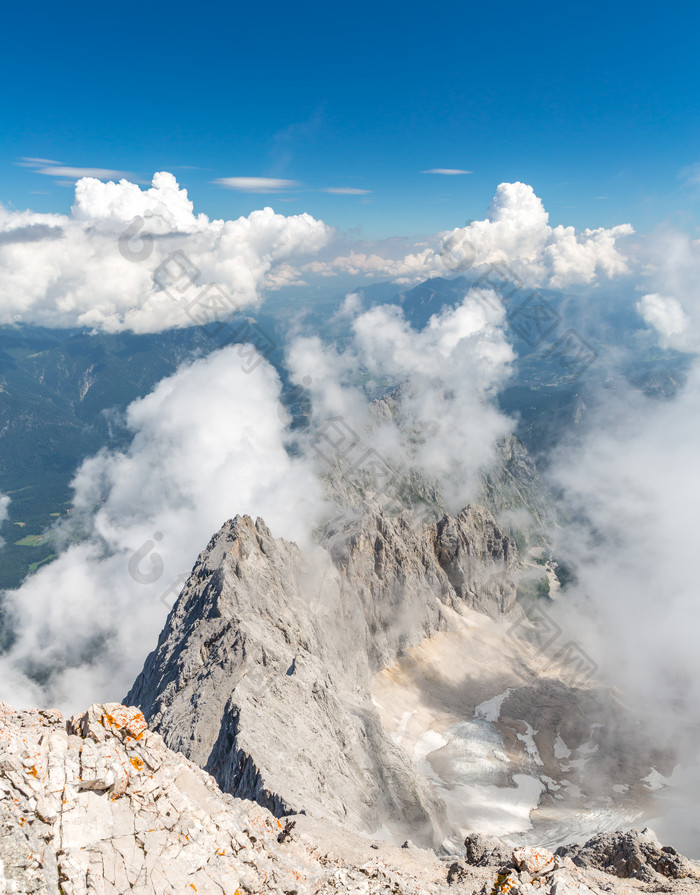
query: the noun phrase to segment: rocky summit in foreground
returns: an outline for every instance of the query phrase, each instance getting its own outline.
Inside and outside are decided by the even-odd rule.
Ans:
[[[261,805],[222,793],[211,776],[166,747],[160,735],[148,729],[140,711],[117,704],[97,705],[67,721],[57,711],[17,711],[0,703],[0,895],[15,893],[70,895],[141,893],[145,895],[249,895],[266,892],[295,895],[347,892],[368,895],[411,895],[454,892],[487,895],[592,895],[652,892],[700,893],[698,866],[658,843],[650,832],[603,835],[583,846],[572,846],[555,854],[538,848],[509,849],[501,842],[470,835],[463,860],[440,861],[432,852],[373,841],[334,824],[301,816],[279,820]]]

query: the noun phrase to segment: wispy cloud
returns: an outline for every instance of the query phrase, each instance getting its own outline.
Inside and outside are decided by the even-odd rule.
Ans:
[[[337,195],[367,195],[371,193],[371,190],[348,187],[332,187],[323,189],[322,192]]]
[[[78,167],[50,166],[38,169],[36,173],[74,180],[78,180],[84,177],[92,177],[100,180],[117,179],[128,179],[131,175],[127,172],[113,169]]]
[[[435,168],[422,171],[420,172],[424,174],[434,174],[451,176],[458,175],[464,175],[474,173],[471,171],[462,169],[440,168]]]
[[[301,186],[299,182],[291,180],[275,178],[257,177],[228,177],[215,179],[212,183],[225,188],[243,192],[256,193],[271,193],[295,188]]]
[[[100,180],[123,179],[133,177],[129,172],[119,170],[102,168],[66,166],[57,161],[46,159],[25,157],[16,163],[20,166],[31,168],[38,174],[67,179],[73,182],[84,177],[92,177]]]
[[[14,164],[18,165],[18,166],[34,168],[51,165],[61,165],[62,163],[58,161],[49,159],[28,157],[24,157]]]

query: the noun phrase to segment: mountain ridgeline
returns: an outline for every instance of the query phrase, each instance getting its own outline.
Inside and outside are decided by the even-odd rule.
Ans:
[[[517,549],[485,509],[471,506],[458,516],[415,528],[405,516],[390,518],[378,511],[329,523],[319,549],[307,557],[295,545],[273,537],[263,522],[239,516],[224,526],[200,557],[167,622],[155,651],[150,655],[126,701],[141,708],[153,728],[163,733],[166,743],[212,773],[224,790],[255,800],[279,814],[303,811],[340,820],[358,829],[375,830],[385,826],[395,835],[436,846],[450,832],[442,803],[412,763],[383,730],[370,691],[372,677],[407,649],[447,626],[449,616],[467,609],[499,616],[514,607]]]

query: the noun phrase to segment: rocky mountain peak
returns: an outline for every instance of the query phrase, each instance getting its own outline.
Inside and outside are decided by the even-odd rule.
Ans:
[[[226,523],[201,554],[160,638],[126,701],[141,707],[153,728],[162,732],[166,743],[212,773],[225,791],[255,799],[279,815],[297,810],[338,819],[369,832],[386,826],[400,836],[408,832],[414,840],[437,845],[448,831],[443,804],[410,760],[384,732],[369,692],[372,675],[396,660],[403,650],[446,626],[449,614],[472,608],[497,615],[514,605],[516,549],[484,508],[470,506],[457,516],[419,525],[405,514],[390,518],[381,509],[343,515],[328,525],[316,549],[303,552],[294,544],[273,537],[264,522],[239,516]]]

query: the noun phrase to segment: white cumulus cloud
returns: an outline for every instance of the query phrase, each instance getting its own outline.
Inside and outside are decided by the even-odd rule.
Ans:
[[[287,359],[295,381],[309,390],[313,409],[313,430],[321,440],[330,420],[339,418],[341,431],[351,429],[368,449],[396,468],[418,467],[430,480],[438,481],[451,508],[458,512],[480,489],[481,473],[494,462],[496,442],[511,431],[514,423],[499,412],[491,400],[499,386],[508,379],[514,354],[501,329],[506,313],[494,294],[489,302],[469,293],[461,304],[433,316],[422,331],[413,330],[398,306],[381,305],[362,313],[356,296],[349,296],[342,313],[352,317],[352,341],[342,352],[314,336],[297,338],[291,345]],[[378,420],[369,407],[369,399],[378,387],[399,386],[394,393],[396,416]],[[334,451],[331,437],[326,450],[320,442],[320,455],[326,458]],[[361,370],[366,385],[360,386],[357,372]]]
[[[400,284],[414,283],[430,277],[462,272],[471,268],[484,270],[486,264],[505,263],[528,285],[558,288],[578,284],[589,284],[602,277],[608,278],[628,273],[629,262],[618,245],[618,240],[635,232],[629,224],[579,231],[570,226],[550,227],[548,213],[530,185],[517,182],[500,184],[483,220],[472,221],[467,226],[436,235],[428,244],[418,244],[402,256],[397,257],[395,246],[368,246],[340,254],[329,260],[314,260],[300,267],[299,276],[306,275],[327,277],[343,275],[391,279]],[[470,173],[435,169],[432,173]]]
[[[531,186],[520,182],[500,184],[483,220],[472,222],[465,227],[454,230],[448,237],[454,248],[463,242],[474,248],[474,265],[505,263],[513,266],[517,273],[529,282],[538,285],[548,285],[556,288],[577,283],[591,283],[599,273],[610,277],[628,272],[628,263],[616,245],[618,239],[634,232],[630,224],[623,224],[609,229],[601,228],[577,231],[572,227],[550,227],[548,214]]]
[[[637,304],[637,308],[646,322],[658,332],[665,344],[669,344],[673,337],[678,337],[686,332],[690,322],[679,301],[675,298],[654,293],[644,295]]]
[[[210,220],[205,214],[195,214],[192,202],[171,173],[156,173],[149,189],[125,180],[105,183],[91,177],[77,182],[70,216],[11,211],[0,207],[0,323],[22,321],[51,326],[86,326],[109,331],[151,332],[193,324],[185,309],[198,301],[208,285],[217,284],[225,294],[224,308],[232,312],[259,301],[266,277],[276,266],[316,252],[328,242],[330,229],[307,214],[285,217],[267,207],[235,220]],[[154,282],[154,273],[178,252],[165,281]]]

